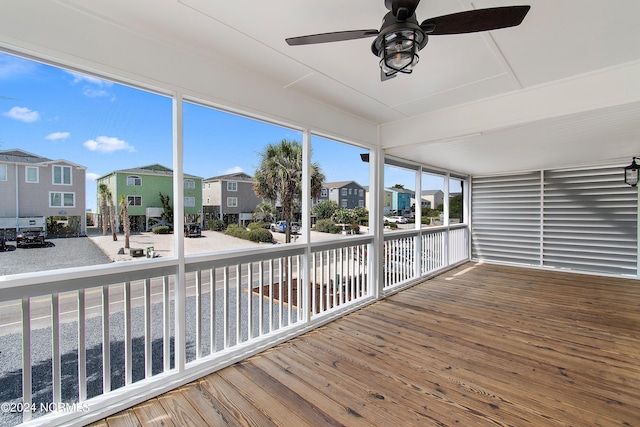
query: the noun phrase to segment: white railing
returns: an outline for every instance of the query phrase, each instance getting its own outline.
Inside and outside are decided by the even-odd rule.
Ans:
[[[463,225],[454,227],[442,227],[389,233],[384,236],[384,289],[393,289],[410,283],[425,276],[431,275],[438,271],[465,260],[469,259],[468,238],[468,228]],[[421,260],[417,264],[415,260]]]
[[[460,258],[467,236],[467,228],[390,233],[384,237],[384,277],[375,281],[374,236],[357,236],[307,244],[287,244],[273,247],[171,259],[158,259],[0,277],[0,297],[6,329],[0,332],[1,342],[13,344],[1,350],[3,361],[12,360],[11,366],[0,367],[0,403],[4,404],[0,418],[0,425],[85,424],[179,386],[293,337],[374,301],[375,286],[394,287],[430,274]]]

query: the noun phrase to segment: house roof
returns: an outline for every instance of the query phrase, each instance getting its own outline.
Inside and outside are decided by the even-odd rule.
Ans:
[[[328,182],[325,182],[323,185],[324,188],[337,189],[341,188],[353,183],[360,187],[365,188],[356,182],[352,180],[349,181]]]
[[[173,170],[165,166],[158,164],[153,164],[145,166],[137,167],[126,169],[116,170],[104,175],[101,178],[114,174],[121,173],[141,175],[168,176],[173,176]],[[201,177],[184,173],[184,178],[202,179]]]
[[[205,182],[214,181],[248,181],[253,182],[253,177],[243,172],[237,172],[235,173],[227,174],[211,177],[204,180]]]
[[[9,150],[0,151],[0,162],[7,163],[34,164],[56,164],[63,163],[81,168],[85,167],[63,159],[54,160],[18,149],[11,149]]]

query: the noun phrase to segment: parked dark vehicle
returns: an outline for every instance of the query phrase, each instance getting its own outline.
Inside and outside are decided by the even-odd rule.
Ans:
[[[16,241],[17,247],[34,246],[43,246],[45,243],[45,239],[43,231],[40,229],[23,229],[16,237]]]
[[[5,251],[6,249],[6,240],[4,231],[3,230],[1,235],[0,233],[0,251]]]
[[[201,228],[199,224],[191,223],[189,224],[185,224],[185,237],[201,237]]]

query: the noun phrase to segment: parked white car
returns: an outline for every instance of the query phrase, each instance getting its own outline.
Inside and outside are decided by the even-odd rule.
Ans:
[[[391,216],[389,217],[384,217],[385,221],[392,223],[395,223],[404,224],[408,223],[408,219],[402,216]]]

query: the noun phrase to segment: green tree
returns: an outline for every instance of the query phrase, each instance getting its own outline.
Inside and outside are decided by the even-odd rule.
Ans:
[[[108,197],[110,197],[110,191],[107,185],[103,183],[98,185],[98,193],[100,198],[101,204],[101,209],[102,227],[103,235],[106,236],[108,232],[108,215],[107,217],[108,209]]]
[[[287,224],[285,241],[290,243],[291,235],[290,226],[295,202],[302,198],[302,146],[299,142],[283,139],[280,143],[268,144],[261,154],[260,163],[255,173],[254,191],[260,196],[273,203],[279,201],[282,207],[282,215]],[[310,169],[311,191],[310,198],[319,198],[325,177],[317,163],[313,163]]]
[[[275,207],[271,203],[265,202],[261,202],[263,203],[258,204],[255,209],[253,213],[253,217],[255,221],[261,221],[270,222],[275,219],[276,211]]]
[[[159,195],[163,209],[163,214],[162,212],[161,219],[168,225],[173,223],[173,208],[170,204],[170,195],[163,195],[160,191]]]
[[[109,205],[109,211],[110,223],[112,234],[113,241],[117,241],[116,226],[116,212],[115,205],[113,200],[113,196],[110,190],[108,190],[108,196],[107,194]]]
[[[358,216],[356,212],[352,209],[341,208],[335,212],[334,216],[334,220],[339,224],[352,224],[357,222]]]
[[[120,214],[122,219],[124,232],[125,236],[125,243],[124,247],[129,250],[130,246],[130,220],[128,210],[129,202],[124,195],[121,195],[119,200],[120,210]]]
[[[318,220],[324,219],[328,219],[332,218],[335,212],[339,209],[339,205],[335,201],[329,200],[323,200],[316,205],[313,209],[313,213]]]

